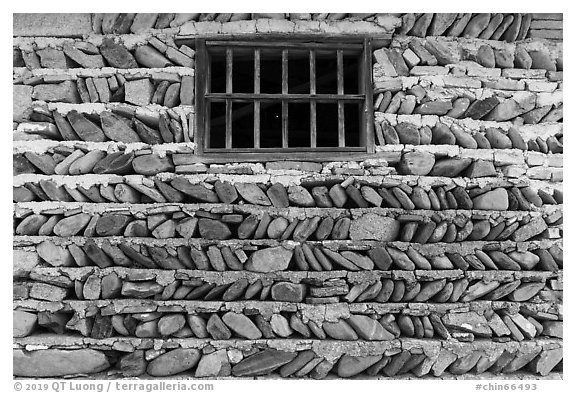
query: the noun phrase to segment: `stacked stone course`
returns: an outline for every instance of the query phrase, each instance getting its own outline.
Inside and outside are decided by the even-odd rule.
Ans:
[[[13,363],[15,377],[176,378],[562,378],[563,359],[563,60],[562,14],[188,14],[15,14],[13,48],[13,192],[14,212]],[[261,161],[257,156],[235,163],[196,155],[195,78],[194,38],[268,37],[373,37],[374,152],[324,160],[298,153],[292,161]]]

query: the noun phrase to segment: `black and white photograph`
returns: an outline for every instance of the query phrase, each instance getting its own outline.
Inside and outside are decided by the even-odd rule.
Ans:
[[[536,390],[540,381],[563,381],[563,13],[78,13],[59,8],[57,13],[13,13],[12,237],[13,283],[12,380],[6,388],[59,391],[42,381],[66,381],[66,392],[91,386],[86,380],[105,381],[148,382],[168,381],[159,390],[192,390],[191,382],[205,387],[197,389],[229,391],[225,381],[355,380],[372,381],[377,389],[399,391],[386,381],[402,381],[405,390],[418,381],[469,381],[463,392],[478,390]],[[531,11],[518,2],[507,5],[509,11]],[[324,9],[354,9],[353,3],[334,4]],[[210,9],[210,4],[189,3],[184,9]],[[374,10],[385,11],[393,6],[382,1]],[[234,9],[266,9],[237,4]],[[157,4],[158,9],[169,10],[172,4]],[[498,379],[512,386],[498,388]]]

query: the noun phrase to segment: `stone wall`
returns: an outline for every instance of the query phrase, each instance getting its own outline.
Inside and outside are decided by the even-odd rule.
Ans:
[[[562,14],[189,14],[15,14],[13,46],[13,175],[14,227],[13,364],[15,377],[87,376],[91,377],[266,378],[562,378],[563,355],[563,59]],[[374,154],[353,155],[347,161],[322,161],[303,153],[293,161],[218,162],[196,155],[194,105],[195,75],[195,48],[185,43],[196,37],[265,37],[270,34],[286,37],[370,37],[378,42],[373,51]]]

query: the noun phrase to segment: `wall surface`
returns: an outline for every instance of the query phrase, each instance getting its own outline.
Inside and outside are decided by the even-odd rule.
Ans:
[[[200,378],[461,378],[562,379],[563,349],[563,59],[562,14],[13,14],[13,177],[14,222],[13,363],[15,377],[87,376],[93,378],[155,377]],[[195,77],[195,47],[182,43],[197,37],[261,37],[272,35],[287,37],[371,37],[375,42],[372,67],[375,153],[319,159],[312,154],[296,154],[293,161],[247,159],[234,163],[196,155]]]

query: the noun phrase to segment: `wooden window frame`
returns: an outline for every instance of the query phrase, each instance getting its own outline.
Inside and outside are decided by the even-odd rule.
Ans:
[[[375,152],[373,123],[374,123],[372,70],[372,40],[367,37],[341,37],[337,40],[333,38],[295,39],[288,40],[284,37],[255,38],[252,42],[244,37],[240,39],[221,39],[199,38],[195,39],[196,55],[196,73],[195,130],[196,154],[205,158],[212,162],[289,160],[337,160],[366,156]],[[288,94],[286,70],[287,64],[287,51],[292,48],[309,50],[322,49],[336,50],[337,56],[337,94],[315,94],[315,56],[310,56],[310,94]],[[231,101],[242,99],[254,103],[254,148],[233,148],[230,117],[232,109]],[[260,94],[259,73],[260,69],[258,48],[268,47],[282,48],[282,94]],[[245,47],[255,49],[255,62],[254,93],[231,93],[232,66],[232,52],[229,47]],[[260,102],[268,100],[282,100],[282,147],[259,148],[260,116]],[[288,137],[288,102],[310,102],[310,147],[287,147]],[[316,147],[316,102],[338,103],[338,147]],[[213,99],[226,102],[226,131],[224,148],[207,148],[210,140],[209,124],[210,116],[208,102]],[[211,68],[208,47],[217,46],[226,48],[226,76],[227,80],[225,93],[212,93],[208,91]],[[342,66],[343,50],[348,48],[362,49],[359,55],[360,62],[358,70],[359,84],[359,94],[344,94]],[[344,112],[344,102],[356,102],[363,103],[360,119],[360,146],[352,147],[345,147]]]

